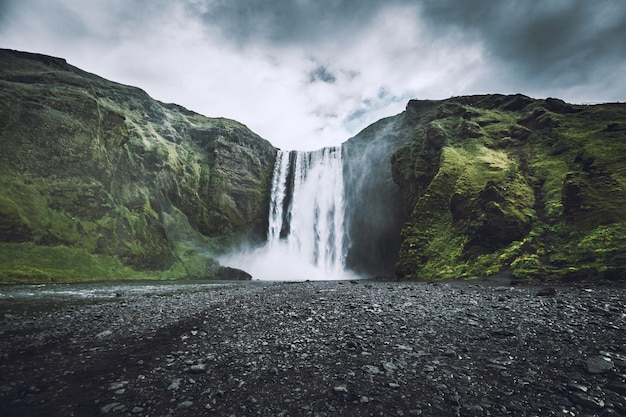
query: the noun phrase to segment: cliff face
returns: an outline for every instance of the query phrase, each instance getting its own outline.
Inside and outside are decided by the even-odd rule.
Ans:
[[[401,234],[402,241],[396,266],[396,274],[402,278],[436,279],[481,276],[507,271],[519,278],[555,279],[626,278],[626,170],[626,104],[575,106],[556,99],[534,100],[524,96],[489,95],[454,98],[442,101],[410,101],[403,117],[412,120],[416,132],[411,142],[395,152],[392,159],[393,177],[402,190],[408,217]]]
[[[391,162],[392,156],[397,150],[411,141],[414,136],[415,124],[403,114],[383,119],[371,125],[354,137],[345,142],[342,147],[344,163],[345,202],[346,216],[345,220],[350,243],[346,261],[348,267],[366,276],[385,275],[393,275],[396,261],[401,242],[400,233],[407,218],[407,214],[401,190],[392,177]]]
[[[207,118],[176,105],[160,103],[141,90],[108,81],[68,65],[63,59],[0,49],[0,282],[39,282],[129,278],[226,278],[246,274],[220,267],[213,257],[241,242],[260,242],[265,238],[271,179],[277,149],[241,124],[231,120]],[[626,277],[626,104],[575,106],[556,99],[536,100],[523,96],[490,95],[453,98],[441,101],[411,101],[402,114],[378,121],[343,144],[346,216],[345,221],[350,242],[346,265],[365,275],[394,274],[403,279],[463,278],[509,272],[519,278],[555,279],[618,278]]]
[[[207,118],[176,105],[160,103],[139,89],[114,83],[72,67],[61,59],[0,49],[0,254],[3,260],[0,270],[0,280],[5,282],[92,279],[111,279],[123,277],[159,276],[165,278],[214,276],[218,270],[213,255],[243,240],[256,241],[264,239],[271,177],[276,153],[274,147],[241,124],[231,120]]]

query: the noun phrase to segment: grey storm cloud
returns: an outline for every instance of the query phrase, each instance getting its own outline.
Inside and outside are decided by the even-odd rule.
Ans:
[[[432,29],[438,31],[456,29],[481,40],[493,57],[507,63],[510,68],[525,77],[559,81],[568,84],[584,81],[594,67],[607,67],[624,64],[624,46],[626,42],[626,4],[621,0],[560,0],[550,1],[532,0],[526,1],[452,0],[423,1],[422,13]]]
[[[573,102],[626,100],[626,2],[622,0],[172,0],[0,0],[0,47],[61,56],[74,65],[116,81],[139,86],[162,101],[175,102],[207,115],[229,117],[242,121],[283,148],[313,148],[343,140],[378,119],[400,112],[410,98],[440,99],[456,95],[494,93],[521,93],[537,97],[555,96]]]
[[[422,19],[415,24],[424,25],[435,36],[452,32],[482,44],[491,58],[497,60],[509,71],[537,83],[556,82],[568,85],[583,82],[597,71],[624,63],[624,46],[626,42],[626,4],[621,0],[526,0],[394,0],[382,2],[375,0],[318,0],[314,1],[272,0],[247,0],[231,1],[207,2],[203,10],[199,9],[200,2],[191,3],[207,24],[218,26],[227,38],[242,44],[260,42],[306,45],[317,41],[335,39],[340,42],[343,37],[365,30],[371,25],[379,12],[389,7],[404,6],[415,7]]]
[[[219,0],[215,1],[189,3],[190,7],[204,19],[207,24],[219,26],[231,40],[243,43],[265,40],[278,43],[311,42],[330,36],[334,37],[344,32],[350,32],[369,25],[379,10],[404,1],[394,0],[383,2],[376,0],[246,0],[237,1]]]
[[[310,74],[309,82],[314,82],[319,81],[331,84],[337,81],[337,77],[324,66],[320,65],[313,70]]]

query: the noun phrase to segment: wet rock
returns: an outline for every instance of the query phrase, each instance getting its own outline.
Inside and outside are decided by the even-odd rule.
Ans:
[[[613,369],[614,365],[610,358],[600,355],[594,356],[587,359],[586,364],[586,368],[589,373],[594,374],[601,374]]]
[[[544,288],[540,290],[535,294],[538,296],[555,296],[557,292],[555,288],[551,287],[547,287],[549,288]]]
[[[346,393],[348,392],[347,387],[345,384],[341,384],[343,385],[338,385],[333,387],[333,391],[338,394]]]
[[[369,365],[365,365],[361,368],[365,371],[371,374],[380,374],[383,372],[377,366]]]
[[[562,415],[564,409],[577,411],[582,415],[620,415],[624,409],[624,373],[620,366],[626,317],[622,315],[626,294],[613,288],[590,287],[593,291],[559,286],[557,300],[536,298],[537,288],[523,284],[513,289],[462,283],[368,283],[364,285],[312,282],[302,285],[260,283],[221,287],[217,290],[152,297],[126,295],[126,308],[109,302],[71,308],[33,318],[19,315],[2,329],[12,336],[0,338],[0,350],[6,359],[0,362],[0,415],[196,415],[202,409],[217,415],[295,415],[312,416],[351,415],[357,417],[376,415],[468,416],[493,415]],[[102,343],[92,336],[102,330],[102,323],[109,323],[119,344]],[[613,314],[609,319],[592,311],[594,304]],[[595,352],[601,346],[602,350],[581,360],[582,352]],[[351,340],[358,348],[346,348]],[[79,398],[98,398],[99,402]],[[186,401],[194,403],[183,409]]]
[[[626,383],[622,382],[609,382],[606,386],[607,389],[619,394],[626,396]]]
[[[603,400],[580,392],[575,392],[571,396],[572,401],[586,408],[591,409],[595,409],[593,410],[604,408],[605,404]]]
[[[190,372],[193,373],[205,373],[207,369],[207,368],[206,364],[202,363],[198,364],[196,364],[191,366],[190,368]]]
[[[188,408],[192,406],[193,405],[193,401],[187,400],[178,404],[177,408]]]
[[[113,402],[101,407],[100,411],[102,414],[115,413],[121,412],[127,407],[121,403],[117,402]]]
[[[216,278],[220,280],[251,280],[252,276],[245,271],[234,268],[221,266],[216,272]]]
[[[111,383],[108,388],[111,391],[116,391],[120,389],[121,389],[127,385],[128,385],[129,381],[123,380],[125,381],[119,381]]]
[[[96,338],[101,340],[106,339],[112,336],[113,332],[110,330],[106,330],[101,332],[96,335]]]
[[[180,389],[180,384],[181,380],[180,379],[176,379],[170,383],[167,388],[169,390],[176,390]]]
[[[502,337],[511,337],[516,336],[516,332],[506,329],[495,329],[490,332],[491,336]]]

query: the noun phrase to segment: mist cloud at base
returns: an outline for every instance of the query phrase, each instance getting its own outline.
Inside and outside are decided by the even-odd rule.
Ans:
[[[222,265],[243,270],[251,274],[254,280],[280,281],[349,280],[363,278],[349,270],[326,270],[313,264],[311,260],[305,255],[292,253],[286,245],[272,245],[266,244],[256,248],[242,248],[220,257],[219,261]]]

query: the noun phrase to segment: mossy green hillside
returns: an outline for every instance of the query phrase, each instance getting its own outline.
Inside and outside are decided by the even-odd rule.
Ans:
[[[555,99],[534,100],[524,96],[505,96],[492,95],[454,98],[440,102],[411,102],[406,112],[413,111],[416,131],[414,140],[393,155],[393,177],[404,192],[409,218],[402,232],[402,243],[397,264],[397,274],[403,278],[435,279],[483,276],[508,270],[521,279],[561,279],[624,278],[626,246],[623,236],[626,213],[621,209],[626,203],[626,166],[622,156],[626,154],[626,105],[612,104],[589,106],[574,106]]]
[[[81,270],[81,279],[110,278],[94,265],[121,264],[117,270],[128,276],[211,277],[215,270],[214,255],[236,244],[263,239],[275,149],[240,123],[231,120],[206,118],[176,105],[160,103],[139,89],[114,83],[72,67],[61,59],[12,51],[0,50],[0,218],[0,241],[10,245],[13,254],[21,248],[31,255],[38,247],[43,255],[53,248],[61,253],[77,253],[75,260],[91,266]],[[16,276],[28,279],[24,272],[36,261],[22,255],[19,275],[2,263],[0,283]],[[50,262],[50,272],[58,279],[63,269]],[[41,260],[35,269],[47,271]],[[68,269],[67,276],[79,278]]]

